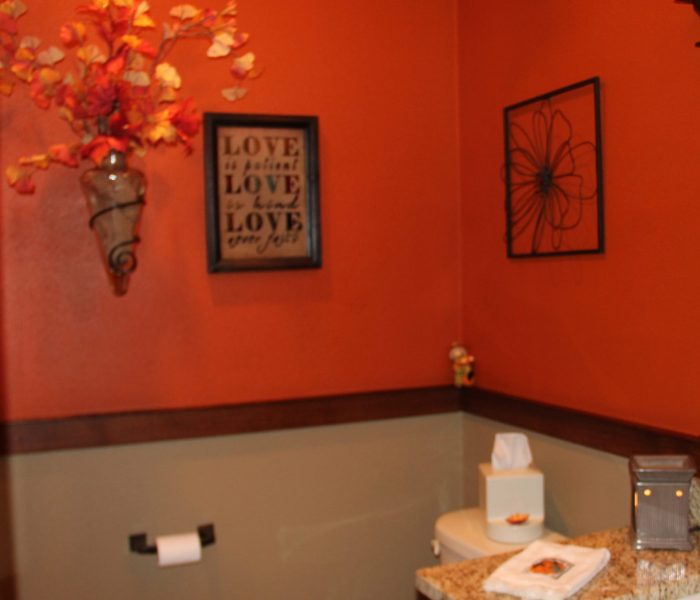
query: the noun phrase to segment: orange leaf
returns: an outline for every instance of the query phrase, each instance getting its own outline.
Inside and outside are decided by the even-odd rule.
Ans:
[[[78,161],[76,157],[68,146],[67,144],[57,144],[49,147],[48,153],[51,160],[55,161],[70,167],[78,167]]]
[[[136,35],[129,34],[121,36],[121,41],[123,42],[135,51],[145,56],[153,58],[157,54],[157,50],[153,45]]]
[[[35,185],[32,180],[30,171],[26,169],[21,169],[13,165],[7,168],[5,172],[8,182],[18,193],[25,194],[32,194],[35,190]]]
[[[125,63],[125,58],[124,54],[120,54],[114,58],[110,60],[106,63],[105,68],[106,72],[112,75],[118,75],[124,71]]]
[[[135,51],[145,56],[150,58],[154,58],[157,53],[157,49],[151,44],[145,40],[141,40],[141,41],[135,49]]]
[[[35,52],[31,48],[25,47],[20,47],[15,51],[14,58],[18,61],[27,61],[32,62],[35,58]]]
[[[84,157],[89,157],[95,164],[99,165],[106,156],[109,151],[113,149],[123,152],[127,150],[127,145],[126,141],[116,138],[108,136],[97,136],[89,143],[82,148],[81,153]]]
[[[27,157],[21,157],[19,160],[19,164],[25,166],[32,166],[36,168],[43,169],[47,169],[50,163],[48,154],[38,154]]]
[[[233,49],[237,49],[243,46],[247,42],[249,38],[249,33],[238,32],[233,35]]]
[[[86,38],[86,26],[81,22],[71,22],[73,23],[64,24],[60,29],[59,36],[64,45],[69,48],[77,46],[83,43]]]
[[[62,75],[57,70],[50,68],[46,67],[39,70],[39,78],[41,82],[44,86],[49,86],[57,83],[62,80]]]
[[[32,78],[33,70],[30,64],[25,62],[19,62],[13,64],[10,69],[15,76],[24,81],[29,82]]]

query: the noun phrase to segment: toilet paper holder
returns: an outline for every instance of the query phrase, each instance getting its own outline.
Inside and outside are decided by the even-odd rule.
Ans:
[[[147,544],[147,533],[140,533],[138,534],[133,534],[129,536],[129,548],[131,552],[142,554],[157,554],[157,549],[155,544],[151,545]],[[214,524],[207,524],[196,527],[201,543],[202,547],[215,544],[215,539]]]

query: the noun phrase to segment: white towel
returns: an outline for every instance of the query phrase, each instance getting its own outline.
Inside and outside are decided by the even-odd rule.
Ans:
[[[536,540],[519,553],[498,567],[484,583],[483,591],[509,594],[531,600],[562,600],[576,593],[607,565],[611,553],[605,548],[595,549]]]

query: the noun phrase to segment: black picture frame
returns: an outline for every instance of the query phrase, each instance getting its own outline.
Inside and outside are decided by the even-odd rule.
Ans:
[[[603,253],[605,248],[601,125],[600,120],[600,79],[593,77],[505,107],[503,111],[505,148],[506,226],[507,257],[524,258]]]
[[[219,113],[203,113],[207,252],[208,272],[213,273],[251,270],[317,268],[321,266],[321,244],[319,199],[318,120],[317,116],[293,116]]]

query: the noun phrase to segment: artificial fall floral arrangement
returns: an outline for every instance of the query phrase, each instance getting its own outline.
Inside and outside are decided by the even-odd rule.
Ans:
[[[187,151],[191,150],[190,140],[199,130],[201,117],[191,99],[179,100],[181,77],[176,68],[165,60],[170,52],[181,40],[204,39],[210,41],[206,54],[211,59],[233,58],[229,68],[235,84],[221,91],[224,97],[232,101],[242,97],[246,91],[240,82],[255,75],[253,52],[239,53],[249,36],[236,30],[236,3],[231,0],[220,10],[201,9],[189,4],[179,4],[170,10],[168,18],[159,28],[149,13],[150,8],[147,0],[94,0],[77,8],[79,19],[63,25],[58,33],[64,49],[72,55],[72,64],[66,68],[67,59],[65,51],[54,45],[43,48],[37,37],[20,35],[18,20],[28,10],[21,0],[3,0],[0,4],[0,93],[9,96],[18,83],[28,84],[32,101],[42,109],[57,108],[58,117],[66,121],[78,139],[74,144],[53,144],[45,152],[25,157],[6,169],[7,181],[20,193],[32,193],[35,189],[33,173],[57,163],[76,168],[81,160],[88,159],[99,165],[111,150],[142,155],[149,146],[182,144]],[[154,42],[149,38],[160,37]]]

